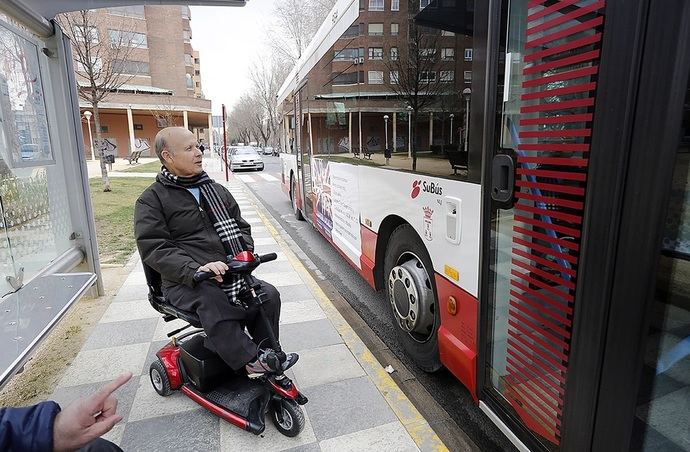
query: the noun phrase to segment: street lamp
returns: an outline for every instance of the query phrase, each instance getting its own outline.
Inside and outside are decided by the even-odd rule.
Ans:
[[[465,88],[462,93],[466,103],[465,110],[465,119],[464,142],[464,151],[467,152],[468,150],[469,115],[470,102],[471,94],[472,92],[470,88]]]
[[[389,163],[388,150],[388,136],[387,127],[389,116],[384,114],[383,119],[384,117],[385,129],[385,144],[384,153],[386,160],[386,165],[390,164]]]
[[[453,142],[453,134],[454,136],[453,129],[453,123],[454,115],[452,112],[449,117],[450,117],[450,143],[452,146]]]
[[[92,114],[90,111],[86,110],[83,114],[87,121],[89,136],[89,140],[91,156],[91,160],[95,160],[95,156],[93,142],[91,126],[90,121]]]
[[[413,109],[410,105],[407,106],[408,116],[408,159],[412,157],[411,153],[412,141],[412,132],[411,117]]]

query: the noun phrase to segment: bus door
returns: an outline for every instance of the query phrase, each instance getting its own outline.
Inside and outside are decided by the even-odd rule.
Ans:
[[[490,92],[486,93],[483,143],[487,164],[484,175],[483,252],[478,379],[480,406],[515,442],[534,450],[558,450],[561,436],[561,422],[569,357],[588,156],[603,20],[604,1],[574,1],[504,0],[492,3],[486,14],[496,22],[488,25],[487,82]]]
[[[295,134],[297,146],[297,165],[298,181],[302,211],[307,218],[311,221],[311,216],[313,211],[311,165],[312,144],[311,135],[311,118],[309,111],[307,86],[305,83],[295,96]]]

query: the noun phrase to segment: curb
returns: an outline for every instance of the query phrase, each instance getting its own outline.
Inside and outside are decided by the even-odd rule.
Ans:
[[[441,452],[449,450],[430,425],[408,398],[341,314],[308,270],[296,255],[277,229],[269,220],[264,213],[265,208],[260,201],[253,199],[252,203],[261,208],[256,210],[259,217],[266,228],[276,241],[295,270],[314,295],[327,317],[334,326],[353,355],[377,388],[420,450]],[[255,198],[244,182],[237,179],[251,196]]]

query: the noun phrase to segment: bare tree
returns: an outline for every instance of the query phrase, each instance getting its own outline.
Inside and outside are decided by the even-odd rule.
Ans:
[[[177,126],[177,120],[179,116],[176,113],[178,112],[172,102],[172,96],[165,96],[165,99],[160,104],[156,105],[155,109],[149,111],[155,119],[158,126],[166,127],[173,126]]]
[[[386,68],[390,71],[392,79],[388,86],[405,104],[412,107],[413,137],[417,136],[416,120],[419,113],[437,103],[440,96],[447,94],[452,87],[453,83],[448,83],[442,80],[440,69],[441,52],[439,40],[439,31],[415,25],[410,14],[408,28],[408,37],[406,42],[399,42],[397,54],[390,55],[385,60]],[[416,147],[412,145],[412,170],[416,171],[417,154]],[[414,11],[418,6],[415,1],[409,0],[409,11]]]
[[[85,81],[77,86],[80,97],[92,105],[97,142],[102,144],[102,138],[99,111],[99,103],[105,100],[109,94],[117,90],[129,81],[134,75],[124,73],[136,72],[125,66],[125,61],[129,61],[129,56],[136,45],[133,39],[133,22],[129,23],[123,18],[122,23],[115,26],[109,24],[111,28],[118,29],[118,33],[102,36],[101,32],[109,29],[102,22],[99,15],[95,12],[88,10],[82,10],[71,13],[61,14],[57,19],[64,33],[69,36],[72,41],[73,54],[77,67],[76,73],[79,81]],[[100,164],[104,191],[111,191],[103,147],[99,147]]]
[[[252,82],[252,90],[250,94],[253,100],[257,103],[261,110],[262,116],[254,119],[261,123],[258,127],[259,132],[262,136],[265,145],[274,144],[271,140],[278,135],[278,130],[280,117],[276,103],[279,88],[289,71],[289,66],[278,58],[272,58],[262,59],[259,63],[255,63],[250,71],[250,78]]]
[[[337,0],[282,0],[276,3],[274,30],[269,35],[269,44],[275,53],[280,59],[294,64],[302,55],[314,35],[323,22]]]

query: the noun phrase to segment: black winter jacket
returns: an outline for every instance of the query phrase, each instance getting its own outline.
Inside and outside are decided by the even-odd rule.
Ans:
[[[173,184],[159,175],[154,183],[145,190],[136,201],[134,216],[134,232],[142,261],[161,274],[164,287],[180,283],[193,286],[192,277],[199,267],[210,262],[227,260],[223,245],[210,220],[208,215],[197,202],[193,194],[186,189]],[[251,226],[242,218],[239,206],[228,190],[217,182],[213,185],[225,203],[230,213],[236,221],[249,250],[253,250],[253,240],[251,236]]]

